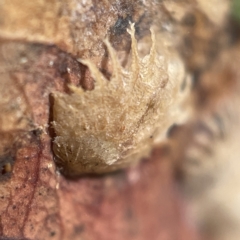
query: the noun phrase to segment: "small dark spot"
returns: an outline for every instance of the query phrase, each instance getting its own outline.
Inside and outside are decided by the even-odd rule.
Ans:
[[[184,25],[188,27],[194,27],[196,23],[196,18],[193,14],[189,14],[185,16],[182,22],[183,24]]]
[[[32,231],[34,228],[34,226],[31,224],[30,226]]]
[[[42,134],[42,130],[40,129],[34,129],[33,131],[32,129],[32,134],[37,137],[41,135]]]
[[[16,209],[16,206],[14,205],[13,204],[12,209]]]
[[[83,231],[84,233],[85,228],[84,224],[79,225],[75,226],[74,231],[75,229],[75,232],[77,235],[82,233]]]
[[[51,233],[50,231],[50,235],[51,237],[55,236],[56,232],[52,231]]]
[[[124,18],[121,16],[119,16],[115,24],[112,28],[112,33],[113,31],[114,35],[120,35],[126,32],[126,28],[129,26],[129,22],[132,22],[132,17],[128,15],[128,16]]]
[[[154,138],[152,137],[154,136],[150,136],[150,139]]]
[[[58,69],[61,75],[65,74],[66,73],[67,73],[68,62],[66,61],[64,61],[60,63],[58,67]]]
[[[110,72],[103,68],[100,69],[100,70],[107,79],[110,80],[112,75]]]
[[[147,34],[149,34],[149,30],[152,25],[153,20],[151,14],[145,12],[145,13],[141,15],[135,24],[136,38],[139,39],[143,37]]]
[[[178,129],[178,125],[176,124],[171,125],[168,129],[167,133],[167,137],[172,137],[177,129]]]

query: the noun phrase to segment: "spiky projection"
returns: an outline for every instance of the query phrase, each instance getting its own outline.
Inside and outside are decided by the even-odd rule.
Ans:
[[[84,91],[83,89],[71,86],[72,94],[54,93],[54,120],[53,125],[57,136],[54,141],[53,149],[63,167],[63,172],[68,175],[75,176],[86,173],[103,173],[113,171],[127,166],[148,155],[153,145],[159,142],[165,134],[169,126],[181,119],[182,112],[178,105],[181,105],[182,99],[188,94],[180,91],[180,87],[183,81],[184,75],[184,70],[180,61],[175,59],[171,61],[157,52],[155,34],[151,29],[152,45],[149,55],[142,58],[139,57],[135,35],[134,23],[128,31],[131,37],[131,63],[128,69],[124,69],[121,65],[114,50],[108,40],[104,40],[111,58],[113,69],[110,81],[105,78],[104,76],[90,60],[80,60],[80,62],[88,67],[96,82],[94,90],[90,91]]]

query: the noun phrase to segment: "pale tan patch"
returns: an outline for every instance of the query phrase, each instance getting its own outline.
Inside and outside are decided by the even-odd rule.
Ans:
[[[62,93],[54,93],[54,120],[53,124],[57,137],[55,138],[53,148],[55,153],[61,161],[65,173],[73,176],[85,173],[101,173],[113,171],[117,169],[123,168],[137,161],[142,157],[148,155],[153,145],[161,141],[169,127],[174,123],[182,121],[184,114],[180,107],[183,101],[188,95],[189,86],[186,87],[184,91],[181,91],[181,86],[185,77],[183,65],[180,60],[174,57],[160,55],[156,48],[156,43],[154,31],[151,29],[152,42],[152,46],[149,54],[142,58],[139,57],[135,35],[134,23],[128,31],[131,36],[132,44],[131,64],[128,68],[124,69],[121,65],[114,50],[108,40],[104,40],[112,62],[112,76],[109,82],[105,77],[90,60],[80,60],[80,62],[88,67],[96,82],[94,91],[85,91],[74,86],[69,86],[73,93],[70,95]]]

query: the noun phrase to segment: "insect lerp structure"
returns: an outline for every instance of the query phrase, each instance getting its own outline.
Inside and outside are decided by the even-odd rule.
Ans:
[[[128,31],[131,37],[131,64],[124,69],[121,65],[114,50],[108,40],[104,40],[111,59],[112,65],[112,75],[109,82],[104,76],[90,60],[80,60],[80,62],[88,67],[95,81],[95,88],[91,91],[84,91],[83,89],[71,86],[72,94],[58,93],[54,94],[53,116],[54,120],[53,124],[56,135],[54,142],[53,149],[65,174],[72,176],[76,176],[87,173],[103,173],[112,171],[123,168],[133,163],[135,163],[143,157],[148,155],[153,145],[159,143],[165,135],[168,128],[174,123],[181,121],[183,114],[181,109],[181,105],[183,101],[188,95],[186,90],[182,93],[181,88],[185,75],[184,69],[180,60],[175,57],[169,60],[169,56],[164,56],[158,53],[156,46],[155,32],[151,30],[152,44],[149,55],[140,58],[138,53],[134,24],[131,25]]]

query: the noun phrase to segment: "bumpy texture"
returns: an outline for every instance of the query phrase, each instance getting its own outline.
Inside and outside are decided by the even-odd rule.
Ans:
[[[63,167],[63,172],[68,175],[74,176],[86,173],[101,173],[113,171],[127,166],[143,157],[148,155],[153,145],[159,142],[165,135],[168,128],[174,123],[181,121],[184,116],[180,107],[184,98],[188,95],[188,85],[183,92],[181,88],[185,79],[184,69],[180,60],[175,57],[165,56],[160,55],[156,49],[154,32],[151,29],[152,42],[152,46],[149,54],[143,58],[139,57],[136,42],[134,24],[131,24],[131,29],[128,31],[131,36],[132,42],[131,64],[128,70],[123,68],[117,58],[116,53],[107,39],[105,41],[112,63],[112,76],[109,82],[95,65],[88,60],[79,60],[90,69],[92,75],[96,81],[95,88],[93,91],[84,91],[83,89],[69,86],[73,93],[71,95],[60,93],[55,93],[54,96],[53,116],[54,120],[53,125],[57,136],[54,141],[53,149]]]

